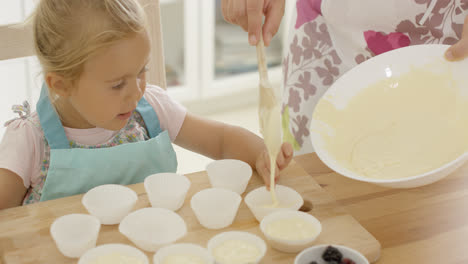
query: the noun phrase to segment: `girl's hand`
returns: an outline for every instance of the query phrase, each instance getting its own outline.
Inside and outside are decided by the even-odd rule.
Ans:
[[[275,183],[279,177],[279,171],[280,171],[287,167],[291,160],[293,156],[293,149],[291,144],[287,142],[282,144],[281,149],[277,157],[276,162],[275,179]],[[256,161],[256,169],[258,173],[264,180],[266,186],[269,191],[270,184],[270,160],[269,155],[266,149],[263,153],[259,155]]]
[[[446,51],[445,56],[447,60],[452,61],[462,60],[468,56],[468,15],[465,19],[461,38],[458,42],[453,45]]]
[[[265,22],[263,26],[263,37],[265,45],[268,46],[272,38],[278,31],[285,9],[285,0],[222,0],[222,12],[224,17],[227,22],[241,26],[245,31],[249,33],[249,41],[250,45],[256,45],[258,40],[260,39],[260,34],[262,27],[263,16],[265,16]]]

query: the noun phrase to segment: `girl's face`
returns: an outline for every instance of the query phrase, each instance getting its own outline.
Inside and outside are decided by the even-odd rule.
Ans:
[[[82,124],[86,124],[91,127],[98,127],[111,130],[119,130],[124,127],[145,91],[146,85],[145,75],[150,53],[150,42],[146,32],[141,32],[128,39],[121,40],[90,59],[84,65],[83,73],[73,89],[68,99],[74,111],[78,114]]]

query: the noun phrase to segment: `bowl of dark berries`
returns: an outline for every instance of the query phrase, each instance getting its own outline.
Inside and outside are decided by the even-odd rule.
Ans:
[[[369,264],[368,260],[359,252],[351,248],[339,245],[318,245],[303,250],[303,251],[296,256],[294,264]]]

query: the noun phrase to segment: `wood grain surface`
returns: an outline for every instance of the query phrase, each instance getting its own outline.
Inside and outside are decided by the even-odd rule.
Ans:
[[[294,158],[328,193],[333,195],[339,204],[345,207],[348,212],[382,244],[382,254],[378,263],[391,264],[411,263],[418,264],[464,264],[468,263],[468,194],[468,163],[452,174],[437,182],[426,186],[410,189],[391,189],[352,180],[333,172],[321,162],[315,154],[308,154]]]
[[[26,263],[76,263],[76,259],[69,259],[60,254],[49,233],[50,224],[59,216],[72,213],[87,213],[81,202],[82,195],[69,197],[0,211],[0,260],[7,264]],[[304,171],[298,163],[294,162],[283,172],[279,183],[296,189],[303,197],[311,211],[309,212],[322,222],[323,230],[315,244],[332,243],[347,245],[361,252],[372,262],[378,259],[380,255],[380,243],[350,215],[344,208],[337,203],[333,197],[317,184],[313,178]],[[206,230],[198,222],[189,205],[189,200],[193,194],[202,189],[210,187],[206,171],[187,175],[193,183],[192,184],[183,207],[177,212],[185,219],[189,232],[186,237],[177,242],[191,242],[205,246],[211,237],[221,232],[232,230],[244,230],[258,235],[263,238],[258,223],[243,201],[232,226],[219,230]],[[133,245],[128,239],[118,232],[118,225],[102,226],[97,244],[114,243],[122,243]],[[296,254],[285,254],[268,247],[267,254],[261,263],[280,263],[289,264],[293,263]],[[139,199],[135,209],[146,207],[150,206],[142,183],[129,186],[138,193]],[[258,176],[254,174],[244,195],[250,191],[263,185]],[[148,256],[152,259],[153,253],[147,252]]]

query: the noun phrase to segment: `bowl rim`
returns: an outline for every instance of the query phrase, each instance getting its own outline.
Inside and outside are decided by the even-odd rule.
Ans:
[[[208,250],[208,249],[198,244],[194,243],[174,243],[176,244],[172,244],[164,246],[158,249],[158,250],[153,256],[153,264],[160,263],[159,257],[160,258],[162,254],[162,258],[167,256],[164,251],[170,248],[183,247],[191,247],[197,250],[201,250],[199,251],[204,253],[202,257],[205,259],[208,259],[208,263],[210,264],[214,263],[214,258]]]
[[[250,207],[251,206],[259,207],[252,204],[252,198],[251,198],[254,194],[264,190],[269,193],[269,192],[270,191],[266,190],[266,186],[261,186],[252,190],[247,193],[244,199],[245,203]],[[304,203],[304,199],[300,193],[294,189],[288,186],[279,184],[275,184],[275,188],[279,188],[278,187],[288,191],[293,191],[290,193],[293,193],[299,197],[300,197],[302,201],[300,206],[299,207],[303,205]]]
[[[143,264],[148,264],[149,260],[146,254],[144,253],[139,249],[133,246],[127,244],[119,243],[107,243],[109,244],[105,244],[99,245],[86,251],[79,259],[77,264],[84,264],[89,262],[87,261],[91,261],[94,259],[88,259],[90,260],[86,259],[92,257],[88,255],[97,254],[96,257],[102,255],[97,253],[101,251],[105,250],[108,248],[115,248],[116,250],[124,248],[135,253],[135,256],[142,257],[143,259]]]
[[[265,241],[259,236],[250,232],[244,231],[225,231],[227,232],[222,232],[215,235],[210,238],[207,243],[207,247],[206,247],[208,251],[213,257],[216,262],[216,258],[213,256],[212,251],[219,243],[215,243],[215,240],[219,239],[221,237],[225,236],[236,235],[245,237],[249,237],[256,241],[257,241],[256,246],[259,246],[260,254],[254,262],[254,263],[258,263],[266,254],[267,250],[267,245]],[[227,240],[230,240],[226,238],[223,242]]]
[[[218,187],[209,187],[211,188],[206,188],[199,191],[192,195],[190,199],[190,205],[193,210],[194,205],[197,204],[197,200],[201,199],[200,197],[206,193],[216,191],[214,192],[220,191],[225,193],[226,194],[230,195],[235,198],[235,204],[239,204],[236,206],[239,206],[243,199],[241,195],[238,193],[229,189],[222,188]]]
[[[214,166],[224,162],[233,163],[237,163],[240,167],[245,168],[246,168],[247,171],[249,171],[250,177],[252,176],[253,172],[252,167],[246,162],[241,160],[235,159],[221,159],[217,160],[214,160],[205,165],[205,170],[209,175],[208,171],[210,167],[211,168]]]
[[[295,245],[303,245],[314,241],[318,238],[322,231],[322,225],[320,221],[315,217],[311,214],[299,211],[289,210],[281,210],[272,213],[265,216],[260,223],[260,228],[262,232],[267,239],[282,243],[282,244]],[[275,220],[272,218],[281,219],[287,218],[287,215],[295,215],[300,217],[303,219],[308,219],[305,221],[311,222],[318,227],[318,232],[312,237],[304,239],[296,240],[292,240],[284,239],[269,235],[266,231],[266,228],[269,223]],[[279,217],[280,215],[284,215],[284,217]]]
[[[118,228],[119,232],[129,239],[129,240],[143,242],[149,242],[152,244],[164,245],[168,243],[172,243],[182,238],[187,234],[188,230],[187,225],[184,219],[180,215],[173,211],[169,209],[163,208],[146,207],[134,211],[124,217],[120,223]],[[136,237],[129,231],[132,225],[133,224],[127,223],[131,220],[128,220],[129,216],[131,218],[135,217],[136,214],[140,214],[146,211],[160,211],[169,215],[173,216],[181,221],[183,228],[182,226],[176,229],[177,231],[182,230],[181,234],[176,236],[169,240],[164,240],[144,239],[139,238],[141,237]]]
[[[365,261],[364,264],[369,264],[369,262],[365,256],[363,254],[356,250],[347,246],[335,244],[318,244],[320,245],[315,245],[307,248],[303,250],[298,254],[297,255],[294,260],[294,264],[298,264],[298,262],[299,258],[306,254],[308,251],[321,249],[323,250],[330,246],[334,247],[341,251],[346,250],[352,252],[358,256],[363,260]],[[353,261],[355,261],[354,258]]]
[[[187,176],[183,174],[177,173],[163,172],[165,173],[158,173],[152,174],[146,177],[143,182],[145,187],[145,188],[154,180],[158,178],[169,177],[171,178],[174,177],[181,179],[184,183],[185,184],[190,186],[191,185],[191,181],[190,180]]]
[[[319,148],[316,141],[311,139],[311,143],[314,150],[321,161],[331,169],[343,176],[356,180],[364,182],[379,184],[405,183],[425,177],[429,175],[436,174],[450,167],[454,164],[464,159],[468,155],[468,151],[462,154],[450,161],[435,169],[416,175],[394,179],[375,179],[368,177],[350,175],[340,166],[336,166],[330,162],[325,154],[326,152],[324,148]],[[357,65],[340,76],[338,80],[350,75],[351,75],[361,67],[370,63],[375,63],[376,60],[381,60],[381,55],[388,57],[395,53],[399,53],[414,49],[445,49],[451,46],[450,45],[442,44],[429,44],[425,45],[414,45],[400,48],[389,51],[373,57]],[[336,81],[334,82],[321,97],[318,101],[317,106],[321,100],[326,100],[328,94],[334,91],[333,86],[335,85]],[[315,107],[311,120],[310,126],[314,123],[316,111]],[[353,172],[353,174],[357,174]]]
[[[83,196],[81,200],[83,206],[87,209],[91,208],[95,209],[100,208],[102,207],[90,202],[94,199],[91,199],[91,198],[93,194],[102,191],[99,189],[107,188],[111,187],[117,189],[117,192],[121,194],[124,193],[129,196],[128,204],[125,204],[126,207],[129,204],[134,204],[138,200],[138,196],[136,192],[132,189],[127,186],[120,184],[103,184],[94,187],[87,191]],[[117,203],[112,203],[105,207],[108,208],[121,208],[122,206],[121,204]]]
[[[362,177],[347,174],[341,167],[338,167],[330,163],[326,157],[324,160],[322,150],[318,150],[314,145],[314,148],[317,153],[317,155],[321,161],[331,169],[341,175],[352,179],[364,182],[380,184],[382,183],[386,184],[387,183],[399,183],[408,182],[422,178],[427,177],[425,176],[436,174],[450,167],[466,158],[468,155],[468,151],[462,154],[456,158],[435,169],[417,175],[394,179],[375,179],[368,177]]]
[[[182,194],[187,193],[190,188],[192,184],[190,180],[186,175],[177,173],[165,172],[164,173],[160,173],[152,174],[146,177],[143,182],[144,188],[148,196],[153,192],[151,188],[150,189],[150,185],[155,184],[151,182],[156,178],[165,177],[172,175],[169,177],[177,177],[181,179],[182,179],[184,185],[182,187],[178,193]]]

